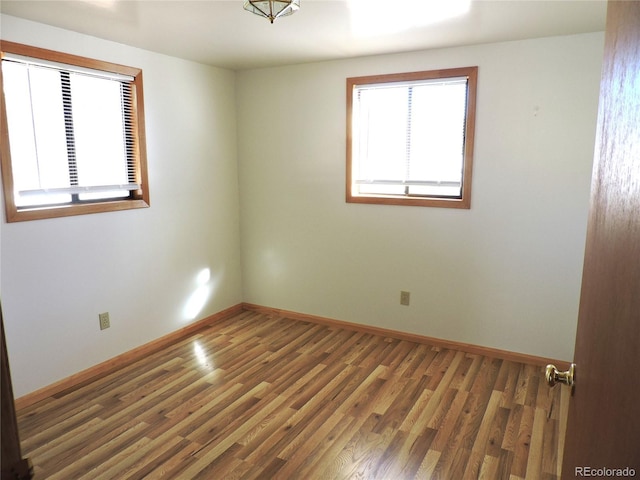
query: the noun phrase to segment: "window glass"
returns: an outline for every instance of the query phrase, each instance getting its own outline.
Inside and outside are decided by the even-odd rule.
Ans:
[[[111,185],[119,185],[128,183],[127,171],[126,132],[123,117],[121,92],[122,86],[121,82],[76,74],[71,76],[71,87],[73,102],[73,118],[77,168],[79,184],[88,186]],[[80,195],[80,199],[128,197],[128,191],[115,189]]]
[[[67,202],[72,198],[69,194],[40,194],[24,195],[16,192],[26,192],[52,188],[68,183],[68,168],[62,99],[59,93],[59,75],[53,70],[42,68],[29,69],[23,64],[2,61],[2,66],[6,108],[8,121],[9,142],[11,150],[13,178],[16,205],[19,207],[42,204],[46,205]]]
[[[15,221],[144,207],[149,205],[145,152],[141,70],[7,42],[2,42],[2,92],[6,126],[3,130],[2,160],[4,193],[8,221]]]
[[[347,201],[363,203],[384,203],[469,208],[475,101],[476,66],[470,68],[353,78],[347,79],[347,126]]]

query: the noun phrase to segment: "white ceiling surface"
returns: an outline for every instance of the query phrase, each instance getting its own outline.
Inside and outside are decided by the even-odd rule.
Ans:
[[[353,28],[353,10],[347,0],[301,0],[301,9],[292,15],[278,19],[271,25],[268,20],[243,10],[243,0],[80,0],[68,1],[0,0],[0,9],[2,13],[153,51],[212,65],[237,70],[372,55],[551,36],[603,31],[605,27],[606,1],[599,0],[472,0],[470,9],[465,15],[435,23],[410,27],[394,32],[388,32],[393,17],[427,22],[431,15],[410,8],[412,1],[420,4],[447,3],[455,0],[364,0],[370,12],[379,12],[384,20],[378,33],[361,34]]]

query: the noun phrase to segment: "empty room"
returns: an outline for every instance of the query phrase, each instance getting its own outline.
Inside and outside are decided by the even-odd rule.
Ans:
[[[2,68],[2,201],[0,231],[0,290],[2,306],[2,479],[431,479],[556,479],[640,475],[640,353],[640,37],[640,2],[449,0],[128,1],[123,0],[3,1],[0,5]]]

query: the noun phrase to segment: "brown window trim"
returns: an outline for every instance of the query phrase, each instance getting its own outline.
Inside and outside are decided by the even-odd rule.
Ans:
[[[14,189],[4,93],[2,86],[2,73],[0,68],[0,117],[2,145],[0,151],[0,164],[2,168],[2,175],[6,216],[7,222],[14,222],[107,212],[150,207],[147,169],[143,90],[141,69],[88,58],[16,43],[2,40],[0,44],[1,55],[4,57],[5,52],[62,63],[126,75],[133,77],[135,111],[132,114],[132,120],[136,127],[135,148],[137,152],[136,173],[141,189],[133,192],[130,199],[109,200],[54,206],[40,206],[21,208],[16,207],[13,193]]]
[[[394,74],[354,77],[348,78],[346,83],[347,113],[346,191],[346,202],[351,203],[397,205],[451,208],[469,209],[471,202],[471,187],[474,141],[477,80],[478,66]],[[462,181],[461,198],[447,198],[407,196],[363,194],[357,195],[352,192],[352,116],[354,87],[368,84],[412,81],[416,80],[461,77],[468,77],[466,116],[465,146]]]

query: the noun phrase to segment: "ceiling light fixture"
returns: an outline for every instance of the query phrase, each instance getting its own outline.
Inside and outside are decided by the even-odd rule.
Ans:
[[[275,19],[292,14],[300,8],[300,0],[246,0],[244,3],[244,9],[258,15],[269,19],[272,24]]]

